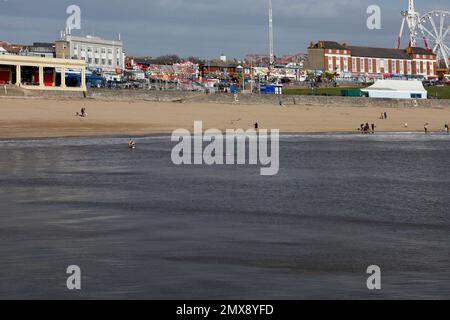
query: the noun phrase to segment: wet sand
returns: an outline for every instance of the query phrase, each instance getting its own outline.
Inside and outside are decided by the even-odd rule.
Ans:
[[[0,139],[93,136],[138,136],[156,134],[170,134],[174,129],[183,128],[192,130],[194,121],[203,120],[205,129],[214,128],[221,129],[252,128],[255,121],[259,123],[260,128],[277,129],[284,133],[354,132],[356,132],[361,123],[375,123],[377,131],[389,132],[422,131],[425,123],[429,123],[429,131],[442,131],[445,123],[450,123],[450,108],[416,108],[412,109],[400,108],[354,107],[308,106],[291,106],[283,107],[272,105],[229,105],[209,103],[164,103],[140,101],[108,101],[73,99],[56,100],[52,99],[22,99],[0,98]],[[74,116],[83,106],[87,109],[88,117],[84,118]],[[380,116],[385,110],[388,114],[388,120],[381,120]],[[403,126],[408,122],[408,127]]]

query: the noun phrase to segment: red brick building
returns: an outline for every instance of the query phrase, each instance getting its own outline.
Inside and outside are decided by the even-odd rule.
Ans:
[[[340,76],[355,77],[363,76],[369,78],[377,78],[397,76],[408,77],[423,77],[428,79],[437,77],[437,63],[436,55],[430,50],[418,47],[412,47],[405,49],[394,49],[369,47],[351,46],[330,41],[320,41],[314,45],[312,42],[308,50],[309,58],[308,65],[308,69],[334,72]]]

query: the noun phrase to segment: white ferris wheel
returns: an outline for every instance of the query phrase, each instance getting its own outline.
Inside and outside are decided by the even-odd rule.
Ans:
[[[433,10],[421,16],[415,9],[414,0],[409,0],[408,10],[402,12],[403,20],[399,37],[397,42],[397,46],[399,49],[402,34],[406,22],[410,33],[410,46],[416,46],[419,40],[423,40],[425,47],[432,50],[437,56],[438,64],[443,63],[446,68],[450,70],[450,11],[442,10]]]

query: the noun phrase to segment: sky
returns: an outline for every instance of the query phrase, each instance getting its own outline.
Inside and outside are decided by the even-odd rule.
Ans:
[[[83,0],[0,0],[0,41],[24,44],[35,42],[52,42],[60,37],[60,30],[64,30],[67,18],[66,9],[69,5],[76,4],[81,8],[81,29],[73,34],[94,35],[109,39],[116,39],[120,32],[127,55],[144,56],[157,56],[165,54],[177,54],[183,57],[196,56],[204,58],[218,57],[222,53],[229,57],[243,57],[247,54],[266,54],[268,50],[268,0]],[[273,0],[275,55],[306,53],[310,41],[327,40],[342,42],[354,45],[362,45],[382,47],[393,47],[399,32],[402,18],[399,11],[407,9],[408,0]],[[433,9],[442,9],[450,11],[449,0],[416,0],[416,9],[423,14]],[[369,30],[365,24],[369,15],[365,12],[369,5],[378,5],[381,9],[381,30]],[[403,46],[408,45],[405,39]]]

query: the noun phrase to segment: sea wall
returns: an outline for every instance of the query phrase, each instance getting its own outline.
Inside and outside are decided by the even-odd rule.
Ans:
[[[382,99],[378,99],[358,97],[321,96],[289,95],[278,96],[272,95],[262,95],[257,94],[253,95],[242,95],[238,96],[238,104],[244,104],[255,105],[262,104],[287,105],[285,106],[296,105],[327,106],[333,107],[340,106],[369,107],[398,108],[436,108],[443,107],[450,108],[450,100],[439,100],[435,99],[419,100]],[[233,95],[221,94],[202,95],[192,101],[225,104],[236,103]]]
[[[197,92],[183,91],[166,91],[130,89],[99,89],[95,88],[87,91],[87,98],[105,100],[128,100],[143,100],[147,101],[168,102],[181,102],[195,98],[200,97],[204,95],[204,93]]]
[[[58,99],[71,98],[81,98],[112,101],[125,101],[136,100],[160,102],[201,103],[233,104],[250,105],[259,105],[266,104],[277,105],[281,104],[287,106],[297,105],[320,106],[328,106],[332,107],[341,106],[368,107],[397,108],[450,108],[450,100],[439,100],[435,99],[423,100],[405,100],[383,99],[374,99],[355,97],[288,95],[278,96],[274,95],[248,94],[239,94],[237,102],[232,94],[207,94],[198,92],[176,91],[137,90],[129,89],[89,89],[86,93],[78,92],[45,91],[27,90],[13,86],[9,86],[6,89],[0,86],[0,97],[12,97]]]

